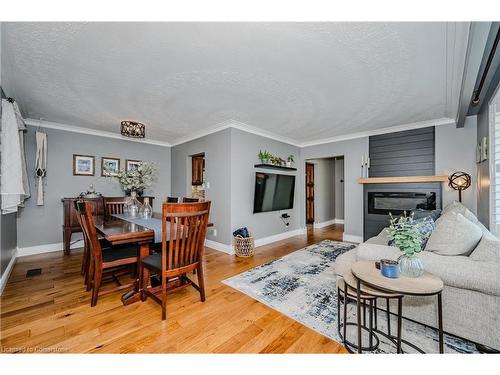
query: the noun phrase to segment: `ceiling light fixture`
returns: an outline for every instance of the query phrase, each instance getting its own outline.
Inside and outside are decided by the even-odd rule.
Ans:
[[[121,134],[128,137],[135,138],[145,138],[145,125],[141,123],[132,121],[122,121],[121,124]]]

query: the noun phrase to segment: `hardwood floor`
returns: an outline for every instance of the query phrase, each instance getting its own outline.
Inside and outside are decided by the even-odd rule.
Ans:
[[[253,258],[239,258],[206,248],[205,260],[207,299],[205,303],[200,302],[198,292],[191,287],[170,294],[167,304],[167,321],[161,321],[161,306],[150,300],[128,306],[121,305],[120,292],[100,297],[96,307],[90,308],[90,293],[86,292],[79,273],[82,251],[75,251],[69,256],[63,256],[61,252],[19,258],[1,298],[0,352],[95,353],[347,353],[343,346],[307,328],[299,323],[221,283],[224,279],[280,257],[305,246],[326,239],[341,240],[343,227],[336,225],[322,229],[308,230],[308,235],[295,237],[258,248]],[[29,279],[25,276],[28,269],[42,267],[42,274]]]

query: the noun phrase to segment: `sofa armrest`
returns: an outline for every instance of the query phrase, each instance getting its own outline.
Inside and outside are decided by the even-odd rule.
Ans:
[[[431,252],[423,251],[420,255],[424,263],[425,270],[438,276],[442,279],[445,285],[465,289],[472,290],[491,295],[500,296],[500,264],[493,262],[476,261],[466,256],[447,256],[439,255]]]
[[[377,261],[375,260],[385,259],[396,260],[402,254],[398,248],[390,246],[371,243],[362,243],[358,245],[357,252],[357,260],[370,260]]]

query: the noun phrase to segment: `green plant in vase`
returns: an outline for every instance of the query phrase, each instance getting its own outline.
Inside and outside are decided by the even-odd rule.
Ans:
[[[417,222],[413,219],[413,215],[408,216],[404,211],[404,215],[399,217],[395,218],[390,213],[390,225],[387,230],[389,237],[393,243],[403,254],[398,259],[400,274],[411,277],[420,277],[424,272],[424,266],[422,260],[417,256],[422,250],[422,244],[428,235],[424,235],[420,229],[423,224],[422,222]]]
[[[286,162],[286,166],[290,168],[291,166],[292,168],[292,163],[294,163],[294,157],[293,155],[289,155],[287,158]]]
[[[271,158],[272,160],[273,156],[270,152],[269,152],[265,150],[264,151],[260,150],[258,154],[258,158],[260,159],[261,163],[266,164],[268,164]]]

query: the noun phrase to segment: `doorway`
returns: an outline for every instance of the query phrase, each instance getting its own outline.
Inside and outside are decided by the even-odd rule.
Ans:
[[[328,232],[330,230],[335,230],[343,232],[344,216],[344,159],[342,155],[335,157],[329,157],[310,159],[305,160],[304,171],[305,193],[305,225],[312,230],[319,230],[318,233]]]
[[[314,224],[315,219],[314,210],[314,164],[306,162],[306,220],[306,224]]]
[[[191,155],[191,167],[190,196],[201,200],[205,199],[206,182],[205,171],[205,153],[198,153],[200,154]]]

